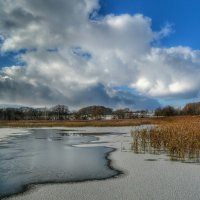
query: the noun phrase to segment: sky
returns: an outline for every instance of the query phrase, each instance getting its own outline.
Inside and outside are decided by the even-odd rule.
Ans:
[[[128,13],[133,15],[139,13],[149,17],[152,19],[152,30],[159,30],[167,24],[171,25],[173,30],[171,36],[163,39],[161,45],[167,47],[178,46],[178,45],[191,47],[194,49],[199,49],[200,45],[200,40],[199,36],[200,32],[200,28],[199,24],[200,14],[199,10],[200,2],[197,0],[189,0],[191,1],[183,0],[166,0],[164,1],[158,0],[102,0],[102,5],[100,12],[102,15],[114,13],[112,14],[119,14],[117,15]]]
[[[152,110],[160,106],[171,105],[178,107],[190,102],[199,101],[200,81],[200,28],[199,24],[200,16],[198,9],[200,5],[198,0],[169,0],[163,1],[157,0],[58,0],[0,0],[0,104],[14,104],[34,106],[49,106],[57,104],[64,104],[75,109],[90,105],[102,105],[114,108],[148,109]]]

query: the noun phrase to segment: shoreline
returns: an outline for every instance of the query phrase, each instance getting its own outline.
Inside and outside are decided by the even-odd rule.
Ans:
[[[111,120],[86,120],[76,121],[64,120],[58,121],[38,120],[29,120],[9,121],[0,121],[0,128],[38,128],[49,127],[51,128],[56,127],[54,128],[61,127],[69,128],[82,127],[117,127],[132,126],[136,126],[154,123],[151,121],[155,119],[146,118],[142,118],[140,119],[131,119]]]
[[[34,189],[38,187],[46,186],[54,184],[57,185],[73,184],[80,183],[90,182],[97,181],[104,181],[110,179],[114,179],[126,174],[124,172],[113,167],[115,166],[112,165],[112,161],[110,158],[111,154],[118,150],[113,148],[109,153],[107,153],[104,155],[107,162],[107,167],[112,170],[116,172],[118,174],[104,178],[91,179],[87,179],[74,181],[53,181],[38,183],[33,183],[23,186],[22,190],[16,193],[11,194],[7,195],[0,196],[0,198],[1,200],[5,200],[10,198],[17,197],[15,198],[22,196],[20,195],[25,195],[32,191],[34,192]]]
[[[108,179],[113,179],[118,177],[124,174],[124,172],[120,170],[119,170],[113,166],[111,158],[110,158],[112,153],[113,153],[118,150],[115,148],[114,148],[103,146],[103,147],[112,149],[109,152],[104,154],[104,158],[106,161],[106,167],[111,170],[112,170],[117,173],[116,174],[108,177],[103,178],[87,179],[72,181],[66,181],[68,180],[60,181],[55,181],[41,182],[31,183],[23,186],[21,190],[17,192],[12,194],[4,195],[0,196],[0,199],[4,200],[10,198],[16,197],[20,197],[21,195],[28,194],[29,192],[34,190],[34,188],[48,185],[57,184],[72,184],[88,182],[99,181],[104,181]],[[89,146],[96,143],[99,143],[99,139],[100,140],[98,136],[103,136],[108,135],[108,133],[104,133],[106,134],[99,132],[101,133],[96,133],[96,135],[93,133],[86,133],[85,135],[88,136],[86,135],[94,136],[95,140],[93,140],[83,145],[88,146]],[[70,145],[76,147],[81,147],[81,145]],[[83,133],[79,133],[82,135],[84,135],[85,134]],[[96,146],[92,147],[95,148],[95,147]],[[109,133],[112,134],[114,133]],[[10,135],[6,136],[7,137]],[[84,148],[83,146],[82,148]],[[47,128],[48,130],[48,127]]]
[[[57,121],[43,120],[28,120],[4,121],[0,121],[0,128],[40,128],[47,127],[51,128],[56,127],[54,128],[60,127],[69,128],[94,127],[127,127],[131,126],[150,125],[156,125],[174,123],[184,121],[194,121],[192,120],[200,121],[200,116],[175,116],[171,117],[152,117],[144,118],[124,119],[100,120],[63,120]]]

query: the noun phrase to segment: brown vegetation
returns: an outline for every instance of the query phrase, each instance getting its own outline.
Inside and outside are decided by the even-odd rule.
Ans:
[[[184,116],[180,117],[162,117],[146,118],[136,119],[114,120],[78,120],[80,121],[58,120],[53,121],[47,120],[30,120],[8,121],[0,121],[0,127],[79,127],[94,126],[98,127],[119,126],[135,126],[147,124],[152,124],[157,126],[151,129],[145,129],[136,131],[132,133],[133,138],[133,142],[132,149],[137,153],[146,153],[144,152],[159,154],[164,152],[168,154],[172,160],[190,161],[199,162],[200,150],[200,116]]]
[[[92,126],[96,127],[121,126],[135,126],[147,124],[152,124],[156,125],[180,123],[200,123],[200,116],[179,116],[181,117],[175,116],[177,117],[162,117],[142,118],[131,119],[127,119],[99,120],[13,120],[7,121],[9,120],[4,120],[0,121],[0,127],[81,127]]]
[[[150,124],[152,120],[148,119],[128,119],[126,120],[72,120],[57,120],[53,121],[49,120],[28,120],[8,121],[0,121],[0,127],[85,127],[89,126],[98,127],[119,126],[136,126],[144,124]]]
[[[171,160],[191,161],[195,162],[199,162],[200,148],[200,117],[176,117],[172,118],[164,118],[169,120],[159,120],[159,126],[153,127],[155,128],[149,129],[139,130],[135,132],[132,132],[133,139],[133,143],[132,147],[135,153],[143,153],[147,152],[150,153],[159,154],[163,152],[167,153],[170,157]]]

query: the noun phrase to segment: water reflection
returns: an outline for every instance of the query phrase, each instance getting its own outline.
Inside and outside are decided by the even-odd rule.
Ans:
[[[0,143],[0,197],[16,193],[24,190],[27,185],[34,183],[64,182],[79,181],[97,179],[102,179],[114,176],[118,174],[118,172],[108,167],[108,162],[105,158],[106,154],[112,151],[112,148],[100,147],[93,147],[81,148],[72,146],[77,144],[88,143],[97,139],[92,136],[84,136],[76,134],[72,134],[63,130],[43,129],[31,130],[31,134],[28,135],[14,136],[7,138],[6,143]]]

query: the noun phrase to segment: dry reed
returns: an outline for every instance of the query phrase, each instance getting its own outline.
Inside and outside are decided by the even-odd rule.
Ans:
[[[176,120],[170,122],[162,123],[160,125],[153,128],[140,130],[132,132],[133,140],[132,148],[135,153],[146,153],[146,152],[150,153],[159,154],[164,152],[168,154],[171,160],[190,161],[195,162],[199,162],[200,150],[200,124],[199,117],[194,118],[190,117],[191,118],[184,118]]]
[[[0,121],[0,128],[7,127],[25,127],[29,128],[36,127],[85,127],[89,126],[98,127],[120,126],[137,126],[145,124],[150,124],[151,122],[151,120],[147,118],[148,119],[135,119],[115,120],[82,120],[78,121],[74,120],[63,120],[59,121],[43,120],[29,120],[9,121]]]

